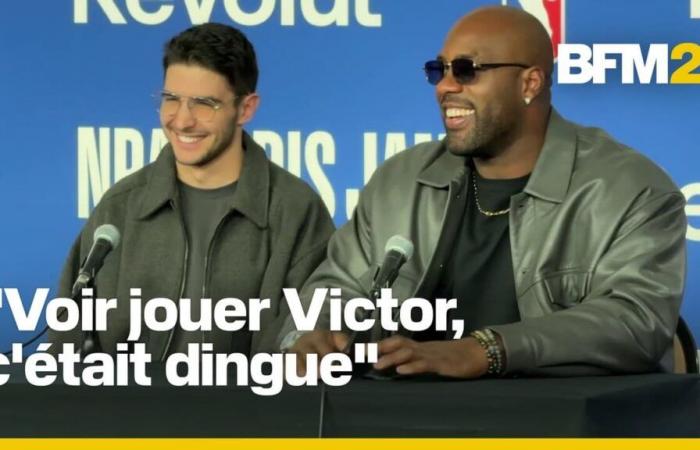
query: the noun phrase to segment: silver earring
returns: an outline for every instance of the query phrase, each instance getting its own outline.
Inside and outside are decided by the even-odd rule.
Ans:
[[[524,99],[524,103],[527,105],[528,105],[531,103],[532,99],[529,97],[525,97]]]

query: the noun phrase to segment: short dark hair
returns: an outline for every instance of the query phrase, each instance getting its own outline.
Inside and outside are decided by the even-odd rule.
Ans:
[[[216,23],[207,23],[189,28],[172,38],[166,43],[163,60],[164,73],[171,64],[188,64],[200,66],[218,73],[225,77],[237,96],[244,95],[255,92],[258,76],[258,69],[256,57],[253,46],[243,33],[237,29],[227,25]]]

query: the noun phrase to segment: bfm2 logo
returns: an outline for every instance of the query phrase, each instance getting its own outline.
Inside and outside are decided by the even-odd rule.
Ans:
[[[583,84],[587,83],[600,84],[606,83],[609,70],[620,69],[620,79],[623,84],[632,84],[636,82],[643,84],[700,84],[700,73],[695,72],[700,66],[700,45],[690,42],[679,43],[669,50],[669,44],[650,44],[645,54],[640,44],[565,44],[565,25],[566,21],[565,0],[502,0],[502,4],[520,7],[540,20],[549,33],[552,40],[554,53],[557,63],[558,84]],[[700,0],[690,0],[690,19],[700,18]],[[673,71],[669,71],[669,61],[684,61],[683,65]]]
[[[622,84],[632,84],[636,82],[643,84],[700,84],[700,73],[694,73],[700,66],[700,45],[688,41],[676,45],[669,51],[669,44],[650,44],[645,55],[640,44],[594,44],[590,46],[583,44],[564,44],[559,47],[558,84],[583,84],[587,83],[600,84],[606,83],[608,70],[621,69],[620,77]],[[669,70],[669,60],[684,60],[686,55],[691,56],[682,65],[673,71]]]

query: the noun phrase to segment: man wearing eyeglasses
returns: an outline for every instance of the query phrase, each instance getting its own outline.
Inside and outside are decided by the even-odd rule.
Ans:
[[[466,337],[452,340],[453,334],[430,329],[413,334],[405,330],[385,339],[375,325],[370,339],[379,341],[377,370],[394,369],[400,375],[431,373],[460,378],[474,378],[489,375],[536,374],[576,375],[668,370],[672,339],[677,321],[685,277],[685,231],[684,198],[666,174],[643,156],[620,144],[599,129],[585,128],[566,121],[549,105],[553,60],[551,42],[543,26],[533,17],[518,9],[491,7],[478,10],[460,19],[448,34],[438,58],[425,64],[426,79],[434,85],[447,136],[442,142],[422,144],[387,161],[367,184],[351,222],[337,232],[329,244],[329,257],[310,277],[301,295],[308,299],[317,287],[341,287],[343,298],[368,297],[372,278],[384,257],[384,244],[395,233],[409,238],[415,246],[414,256],[403,266],[393,287],[394,298],[457,298],[457,305],[448,318],[463,320]],[[345,350],[349,334],[330,332],[327,313],[313,333],[288,332],[290,323],[281,335],[281,346],[300,355]]]
[[[161,124],[169,142],[155,162],[124,179],[107,192],[93,212],[70,253],[61,278],[61,295],[69,297],[79,268],[91,246],[94,229],[109,222],[122,232],[121,244],[106,260],[96,279],[98,296],[118,299],[118,307],[110,313],[107,331],[98,333],[103,351],[114,352],[117,343],[126,342],[129,325],[129,299],[135,295],[145,301],[158,297],[191,300],[191,311],[179,310],[198,326],[201,318],[213,315],[204,311],[202,299],[211,299],[211,310],[223,298],[236,298],[246,302],[250,298],[271,299],[270,307],[262,312],[259,332],[221,330],[215,326],[208,332],[193,326],[151,332],[141,336],[155,362],[175,352],[186,352],[189,343],[211,343],[213,352],[248,353],[272,349],[287,308],[281,300],[283,288],[299,288],[324,255],[327,241],[335,226],[319,196],[302,181],[268,161],[262,148],[243,130],[258,108],[259,98],[256,89],[258,70],[254,48],[241,32],[229,26],[211,23],[192,27],[171,39],[166,45],[163,63],[165,73],[163,91],[157,95]],[[51,334],[52,341],[80,343],[80,331]],[[229,318],[241,316],[241,311],[224,310]]]

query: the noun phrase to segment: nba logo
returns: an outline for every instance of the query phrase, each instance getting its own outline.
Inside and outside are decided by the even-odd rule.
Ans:
[[[542,23],[549,34],[552,41],[553,51],[556,60],[558,52],[558,45],[565,42],[565,0],[502,0],[502,5],[519,6],[524,10],[534,16]]]

